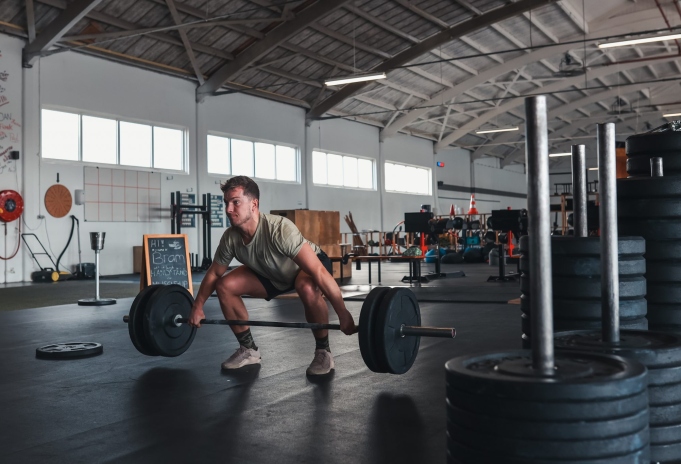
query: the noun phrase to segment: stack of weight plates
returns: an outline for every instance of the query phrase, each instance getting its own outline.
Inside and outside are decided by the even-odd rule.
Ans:
[[[661,157],[663,161],[664,176],[672,175],[676,176],[681,174],[681,132],[671,131],[666,132],[648,133],[633,135],[626,140],[627,167],[627,172],[630,177],[651,177],[650,157]]]
[[[518,350],[504,353],[490,353],[458,357],[446,362],[446,391],[448,464],[543,464],[552,463],[643,464],[649,462],[649,446],[648,373],[641,363],[615,356],[564,352],[555,355],[555,372],[549,376],[538,375],[532,368],[531,352]]]
[[[573,350],[612,354],[639,361],[648,368],[649,378],[650,438],[651,462],[679,462],[681,458],[681,337],[675,334],[643,331],[625,331],[620,332],[620,341],[616,344],[603,343],[600,331],[589,332],[585,331],[569,332],[556,334],[554,345],[556,350]]]
[[[553,312],[555,332],[574,330],[601,329],[600,237],[581,238],[566,236],[553,236],[552,242]],[[646,243],[642,237],[620,237],[618,242],[619,262],[620,327],[630,329],[648,329],[645,275],[646,270],[646,262],[643,256]],[[529,236],[523,236],[520,241],[521,301],[523,343],[525,347],[529,347],[531,329],[530,316],[529,257],[526,250],[529,249]]]
[[[642,235],[646,241],[646,252],[648,316],[650,328],[659,331],[681,331],[681,176],[664,176],[666,177],[619,179],[617,183],[618,199],[618,221],[620,234]]]

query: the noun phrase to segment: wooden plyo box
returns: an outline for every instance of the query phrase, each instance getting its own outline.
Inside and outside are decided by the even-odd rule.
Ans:
[[[340,215],[338,211],[293,210],[276,210],[270,212],[270,214],[283,216],[292,221],[298,228],[306,239],[321,246],[333,244],[338,244],[340,240]]]

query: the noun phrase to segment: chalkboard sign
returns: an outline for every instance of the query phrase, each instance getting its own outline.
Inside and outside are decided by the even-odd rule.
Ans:
[[[187,236],[183,233],[173,235],[143,235],[143,242],[144,250],[143,257],[141,283],[141,288],[155,284],[161,284],[165,285],[176,284],[181,285],[193,293]]]

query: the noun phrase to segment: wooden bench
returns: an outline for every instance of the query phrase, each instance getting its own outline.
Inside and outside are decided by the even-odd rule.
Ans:
[[[375,256],[371,255],[357,256],[351,254],[347,254],[343,256],[329,256],[330,262],[341,262],[340,271],[340,282],[342,283],[344,277],[342,264],[346,264],[349,260],[353,260],[357,262],[357,270],[361,269],[361,262],[367,262],[369,266],[368,273],[368,283],[372,284],[372,263],[377,261],[378,267],[378,283],[381,284],[381,265],[382,261],[400,262],[409,262],[409,282],[415,281],[420,282],[421,278],[421,264],[425,257],[423,256],[415,256],[385,255]]]

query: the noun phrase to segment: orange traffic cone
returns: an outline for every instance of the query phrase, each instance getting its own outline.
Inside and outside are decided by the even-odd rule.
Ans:
[[[453,204],[451,204],[449,214],[449,215],[452,219],[455,215],[455,209]]]
[[[473,192],[471,195],[470,206],[469,210],[467,214],[472,215],[478,215],[479,213],[476,207],[474,196]]]

